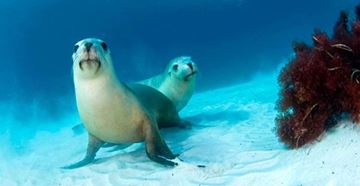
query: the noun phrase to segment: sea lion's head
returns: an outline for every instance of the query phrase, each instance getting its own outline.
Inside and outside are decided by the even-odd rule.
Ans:
[[[172,60],[171,61],[167,68],[167,74],[172,78],[179,79],[177,80],[184,81],[189,81],[194,80],[198,70],[197,66],[191,59],[191,57],[187,56],[181,56],[176,58],[175,58]]]
[[[105,42],[99,39],[95,38],[87,38],[78,42],[74,45],[74,49],[72,57],[73,61],[73,70],[80,76],[84,78],[92,78],[97,76],[103,72],[106,68],[111,68],[112,62],[109,48]]]

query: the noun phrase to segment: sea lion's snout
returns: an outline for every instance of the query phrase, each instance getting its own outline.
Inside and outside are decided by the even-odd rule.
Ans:
[[[188,70],[187,75],[184,76],[184,80],[187,81],[192,77],[197,74],[197,67],[195,63],[193,62],[190,62],[186,63]]]
[[[192,71],[192,72],[185,76],[184,79],[186,81],[187,81],[192,77],[195,75],[196,75],[197,71]]]
[[[92,66],[97,66],[97,69],[99,69],[101,65],[101,63],[99,59],[97,58],[92,59],[88,58],[88,59],[81,60],[79,63],[79,68],[82,70],[84,70],[83,67],[85,63],[87,67],[88,65],[91,69]]]
[[[84,44],[82,55],[80,57],[79,62],[79,66],[81,70],[84,70],[83,66],[87,66],[87,68],[91,68],[90,69],[94,67],[96,68],[96,72],[101,66],[101,62],[99,58],[97,49],[94,46],[93,48],[93,43],[89,42],[88,42]]]
[[[95,74],[100,69],[102,64],[101,64],[104,59],[104,57],[100,57],[107,55],[108,51],[108,49],[107,44],[103,41],[99,39],[93,38],[89,38],[80,41],[74,45],[74,55],[73,53],[74,62],[78,62],[77,63],[78,66],[81,71],[88,70],[95,70]]]
[[[195,63],[191,60],[191,57],[187,56],[182,56],[173,60],[170,67],[168,69],[168,74],[169,76],[173,76],[178,79],[185,81],[188,81],[193,78],[196,73],[197,75],[197,67]]]
[[[90,42],[86,42],[84,45],[87,52],[89,52],[91,48],[93,45],[94,44]]]

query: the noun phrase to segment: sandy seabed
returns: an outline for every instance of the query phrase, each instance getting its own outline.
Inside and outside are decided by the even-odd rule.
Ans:
[[[342,122],[336,127],[321,137],[320,141],[296,150],[287,149],[278,139],[276,135],[274,119],[276,115],[275,104],[277,97],[278,90],[275,74],[267,77],[261,76],[247,83],[196,94],[185,109],[181,113],[182,117],[194,123],[192,129],[163,129],[162,133],[166,141],[174,153],[180,153],[180,158],[184,161],[174,168],[165,167],[147,159],[142,142],[123,149],[102,148],[99,152],[94,163],[84,167],[72,170],[64,170],[59,167],[78,161],[85,155],[87,139],[87,133],[75,133],[70,127],[79,122],[76,112],[56,126],[65,125],[58,130],[39,130],[23,143],[15,138],[11,129],[0,131],[0,140],[3,144],[0,148],[0,185],[8,186],[19,185],[23,186],[32,185],[40,186],[63,185],[67,186],[98,185],[104,186],[113,185],[264,185],[360,185],[358,177],[360,173],[360,127],[346,121]],[[207,166],[199,169],[199,164]]]

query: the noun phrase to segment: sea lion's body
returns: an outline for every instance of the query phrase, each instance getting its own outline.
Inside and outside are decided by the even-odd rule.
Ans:
[[[185,56],[180,56],[170,61],[170,63],[168,64],[164,73],[158,75],[145,80],[140,81],[139,83],[150,86],[158,90],[162,93],[174,103],[177,110],[178,111],[182,110],[186,106],[193,94],[195,89],[196,76],[197,70],[197,66],[191,59],[191,57]]]
[[[147,112],[154,116],[155,116],[159,128],[169,127],[174,126],[186,127],[186,121],[182,121],[179,116],[175,107],[172,101],[170,100],[160,92],[157,90],[151,87],[144,85],[136,83],[132,84],[127,85],[134,93],[141,102],[143,106],[147,109]]]
[[[170,100],[156,90],[148,86],[133,84],[128,86],[117,79],[113,67],[110,53],[105,43],[98,39],[89,38],[81,41],[76,44],[73,56],[74,63],[73,67],[74,75],[74,79],[77,107],[82,121],[89,134],[89,142],[86,156],[83,160],[65,168],[75,168],[91,163],[100,147],[105,143],[124,144],[144,141],[146,153],[150,159],[159,163],[172,166],[177,164],[170,160],[176,157],[170,150],[161,136],[159,131],[158,122],[173,122],[175,126],[179,122],[181,122],[174,106]]]
[[[130,143],[142,141],[144,140],[143,129],[144,122],[142,120],[147,119],[145,120],[157,119],[149,116],[141,103],[137,99],[135,95],[124,85],[108,80],[105,78],[99,78],[95,81],[83,82],[77,85],[76,92],[77,104],[80,116],[80,117],[89,133],[94,135],[103,141],[111,143]],[[92,94],[85,94],[90,90],[91,90]]]

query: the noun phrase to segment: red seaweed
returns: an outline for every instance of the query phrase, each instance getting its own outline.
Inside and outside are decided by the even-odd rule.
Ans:
[[[298,148],[319,139],[322,134],[335,125],[346,116],[351,120],[356,123],[360,122],[360,6],[356,6],[356,19],[352,24],[350,29],[347,13],[341,12],[339,18],[334,27],[334,33],[331,38],[325,33],[315,29],[313,36],[313,45],[310,46],[302,42],[294,42],[293,47],[295,56],[281,71],[278,79],[280,86],[279,98],[277,102],[277,106],[278,114],[276,118],[277,133],[280,139],[291,148]]]

